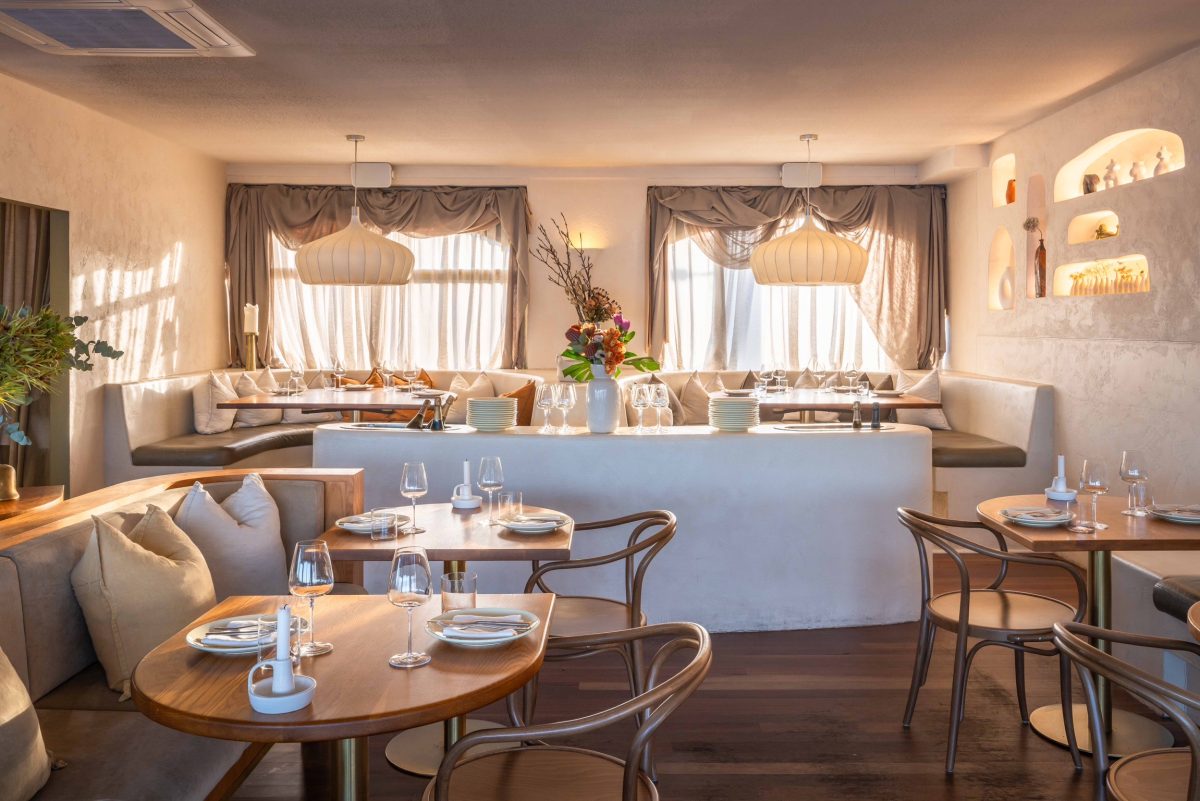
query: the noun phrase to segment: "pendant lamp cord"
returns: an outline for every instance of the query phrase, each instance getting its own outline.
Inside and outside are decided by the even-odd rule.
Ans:
[[[811,218],[810,187],[806,186],[804,189],[804,196],[806,221]],[[810,164],[812,162],[811,153],[811,140],[806,140],[807,152],[807,160]]]
[[[353,205],[356,210],[357,208],[357,175],[358,153],[358,140],[354,140],[354,169],[352,174],[353,180]]]

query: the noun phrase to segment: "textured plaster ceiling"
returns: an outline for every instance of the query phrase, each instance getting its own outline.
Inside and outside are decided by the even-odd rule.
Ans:
[[[1200,2],[1189,0],[671,0],[197,0],[201,6],[258,52],[254,58],[133,59],[68,57],[44,54],[0,35],[0,71],[231,162],[341,162],[349,156],[343,133],[366,133],[363,159],[419,164],[586,166],[775,163],[803,158],[796,134],[815,130],[822,135],[813,156],[830,163],[897,164],[918,162],[942,146],[989,141],[1094,87],[1183,51],[1200,40]]]

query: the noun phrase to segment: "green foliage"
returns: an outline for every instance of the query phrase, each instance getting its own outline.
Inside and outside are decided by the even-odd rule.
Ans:
[[[103,340],[82,341],[75,334],[75,330],[89,319],[82,316],[63,316],[46,307],[36,312],[28,308],[12,309],[0,305],[0,429],[18,444],[27,445],[31,441],[12,418],[19,407],[30,404],[40,393],[49,392],[55,379],[70,369],[91,371],[94,356],[114,359],[124,354]]]

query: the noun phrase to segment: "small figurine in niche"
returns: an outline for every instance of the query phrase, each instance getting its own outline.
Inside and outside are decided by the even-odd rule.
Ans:
[[[1153,171],[1153,175],[1157,176],[1170,171],[1172,167],[1170,160],[1173,154],[1163,145],[1156,154],[1158,161]]]
[[[1118,235],[1118,230],[1110,226],[1108,222],[1100,223],[1095,232],[1095,237],[1097,240],[1114,237]]]
[[[1093,173],[1089,173],[1084,176],[1083,183],[1083,190],[1084,194],[1091,194],[1099,190],[1101,180],[1100,176]]]
[[[1139,181],[1145,178],[1145,169],[1142,161],[1138,160],[1135,160],[1132,165],[1129,174],[1133,181]]]
[[[1105,189],[1110,189],[1115,187],[1119,184],[1118,172],[1121,166],[1111,158],[1105,172],[1103,180]]]

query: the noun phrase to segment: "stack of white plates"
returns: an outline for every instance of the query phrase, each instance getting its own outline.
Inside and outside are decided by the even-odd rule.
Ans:
[[[759,402],[757,398],[731,397],[711,397],[709,403],[709,420],[711,425],[723,431],[738,432],[744,432],[759,424]]]
[[[482,431],[501,431],[515,426],[517,421],[517,400],[513,398],[468,398],[467,425]]]

